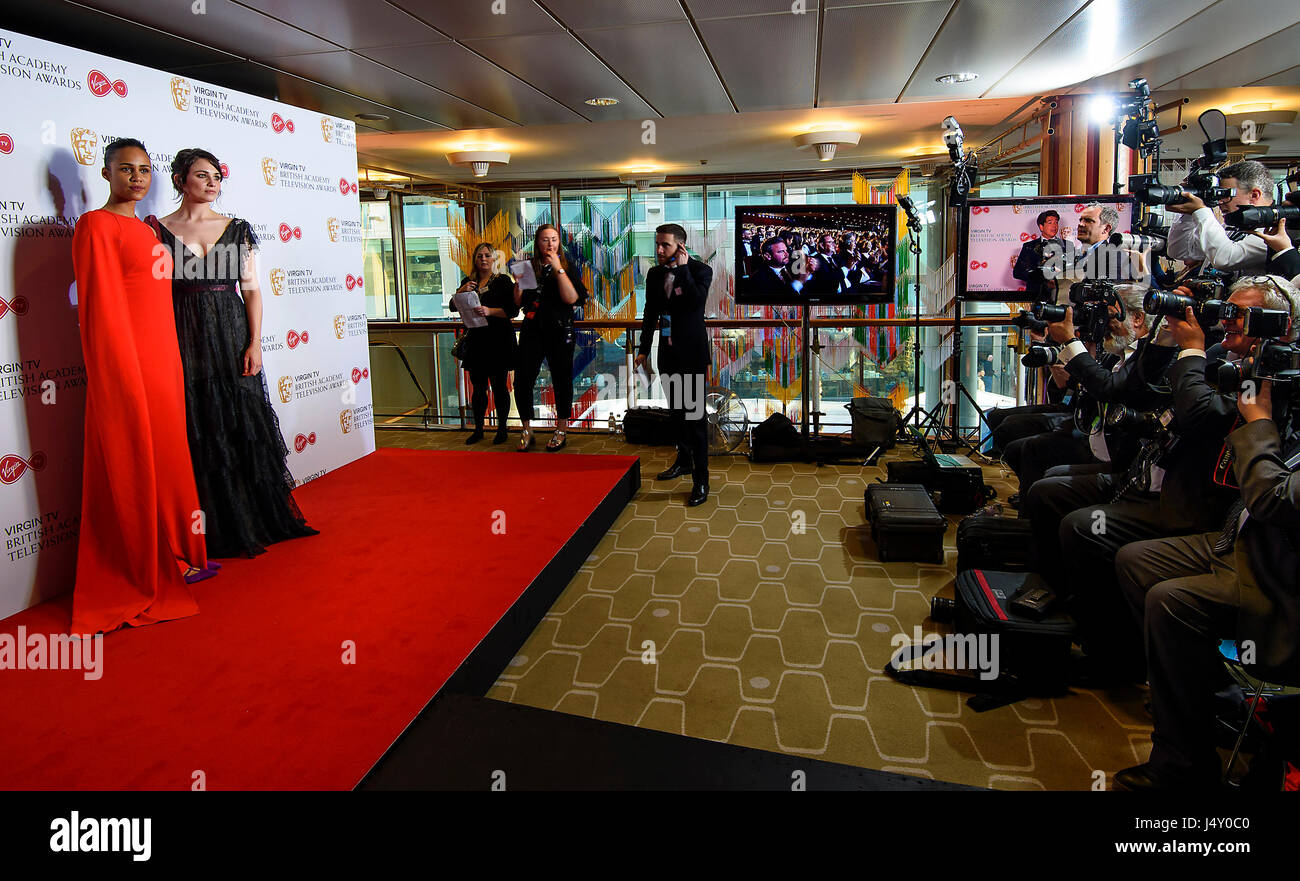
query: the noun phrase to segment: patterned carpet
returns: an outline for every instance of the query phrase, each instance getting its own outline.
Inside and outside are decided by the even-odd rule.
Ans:
[[[884,474],[884,468],[751,463],[741,455],[711,460],[711,499],[698,509],[683,506],[691,480],[659,484],[653,476],[670,464],[672,448],[633,447],[608,434],[572,434],[563,455],[635,452],[642,457],[642,489],[491,689],[488,696],[542,708],[796,755],[998,789],[1091,789],[1097,777],[1143,761],[1150,749],[1150,723],[1142,708],[1146,689],[1076,690],[1061,698],[1025,700],[982,713],[970,709],[963,694],[904,686],[883,673],[895,634],[935,631],[927,613],[933,594],[953,595],[955,525],[945,534],[946,564],[879,563],[865,523],[864,486]],[[465,432],[379,430],[379,446],[464,450]],[[1004,499],[1014,491],[1014,477],[988,465],[984,475]],[[912,457],[911,447],[898,447],[889,457]],[[502,450],[483,442],[474,449]]]

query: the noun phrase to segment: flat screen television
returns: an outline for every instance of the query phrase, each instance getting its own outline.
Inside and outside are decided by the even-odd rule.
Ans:
[[[1027,268],[1038,259],[1035,251],[1045,234],[1038,221],[1056,213],[1056,237],[1080,250],[1085,249],[1077,240],[1079,218],[1088,203],[1095,202],[1114,208],[1118,218],[1111,232],[1131,233],[1135,214],[1133,196],[1099,195],[1055,195],[1036,197],[969,199],[966,208],[967,233],[965,258],[958,268],[958,290],[964,299],[1018,302],[1036,300],[1034,275]]]
[[[863,304],[892,302],[894,298],[897,226],[895,205],[776,205],[736,207],[736,250],[735,299],[738,305],[800,304]]]

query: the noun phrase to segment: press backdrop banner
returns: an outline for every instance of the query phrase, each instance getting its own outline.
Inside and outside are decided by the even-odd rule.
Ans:
[[[6,100],[0,123],[0,514],[4,546],[0,561],[0,618],[68,590],[73,584],[79,519],[86,377],[80,348],[71,247],[72,230],[80,214],[103,206],[109,187],[100,175],[104,146],[120,136],[141,139],[150,150],[154,180],[149,196],[137,207],[137,217],[169,214],[177,204],[170,182],[170,164],[177,150],[204,147],[220,159],[225,180],[217,211],[248,220],[261,242],[257,257],[264,307],[262,338],[265,377],[289,453],[288,466],[299,485],[374,451],[354,123],[0,29],[0,81]]]

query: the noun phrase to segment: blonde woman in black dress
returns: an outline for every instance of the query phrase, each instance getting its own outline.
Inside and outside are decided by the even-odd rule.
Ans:
[[[461,283],[456,293],[476,291],[480,301],[476,314],[487,319],[487,326],[467,329],[463,367],[469,375],[472,388],[471,400],[475,424],[474,432],[466,439],[466,444],[474,444],[483,439],[489,385],[492,391],[497,417],[497,428],[492,444],[501,444],[507,440],[507,422],[510,406],[508,375],[514,365],[516,346],[515,334],[511,321],[520,311],[513,297],[515,282],[509,274],[494,272],[495,254],[491,244],[481,243],[474,249],[472,274]],[[453,301],[452,310],[457,311]]]

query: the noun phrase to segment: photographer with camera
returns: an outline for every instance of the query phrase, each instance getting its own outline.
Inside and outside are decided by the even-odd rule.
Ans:
[[[1263,271],[1269,261],[1268,247],[1261,238],[1248,236],[1248,231],[1226,227],[1199,195],[1184,191],[1184,199],[1166,207],[1178,215],[1170,227],[1166,250],[1170,258],[1217,269],[1239,271]],[[1236,190],[1230,197],[1219,200],[1217,207],[1223,216],[1246,206],[1269,206],[1273,204],[1274,182],[1266,167],[1258,161],[1246,160],[1224,167],[1218,174],[1219,185],[1226,190]]]
[[[1058,355],[1053,367],[1083,391],[1073,400],[1074,418],[1070,424],[1008,445],[1006,459],[1020,477],[1021,499],[1038,480],[1048,476],[1107,472],[1126,467],[1137,451],[1137,439],[1130,433],[1107,424],[1110,405],[1146,408],[1156,399],[1147,386],[1152,377],[1160,377],[1173,355],[1171,348],[1145,346],[1151,323],[1142,308],[1144,288],[1137,285],[1119,285],[1104,300],[1080,303],[1088,317],[1084,334],[1091,342],[1100,338],[1100,363],[1089,351],[1074,326],[1074,307],[1064,307],[1062,319],[1047,323],[1048,335],[1058,346],[1043,348]]]
[[[1160,414],[1148,414],[1141,420],[1148,435],[1127,473],[1046,477],[1029,489],[1024,508],[1034,526],[1040,560],[1070,559],[1072,565],[1064,572],[1046,571],[1042,573],[1063,595],[1070,597],[1085,640],[1085,649],[1096,661],[1101,675],[1130,679],[1139,675],[1143,659],[1140,642],[1125,614],[1115,613],[1120,598],[1112,563],[1120,547],[1133,542],[1209,530],[1219,525],[1235,493],[1216,480],[1225,440],[1235,423],[1236,401],[1212,388],[1205,376],[1205,333],[1190,308],[1182,319],[1171,319],[1169,329],[1149,345],[1161,347],[1171,339],[1182,350],[1166,374],[1173,391],[1173,407]],[[1256,307],[1283,311],[1300,321],[1300,293],[1285,280],[1254,276],[1235,284],[1227,301],[1238,311],[1225,320],[1224,348],[1238,358],[1246,356],[1258,340],[1248,334],[1241,312]]]
[[[1241,394],[1237,406],[1243,423],[1226,438],[1242,497],[1230,509],[1222,532],[1134,543],[1121,549],[1115,560],[1118,578],[1144,633],[1153,720],[1152,749],[1148,762],[1116,772],[1114,782],[1130,790],[1196,790],[1216,787],[1221,769],[1214,736],[1216,694],[1234,686],[1218,650],[1222,639],[1238,639],[1240,659],[1255,677],[1293,681],[1300,676],[1300,589],[1295,574],[1300,567],[1300,438],[1286,418],[1286,396],[1297,404],[1295,380],[1283,383],[1262,379],[1255,395]]]

